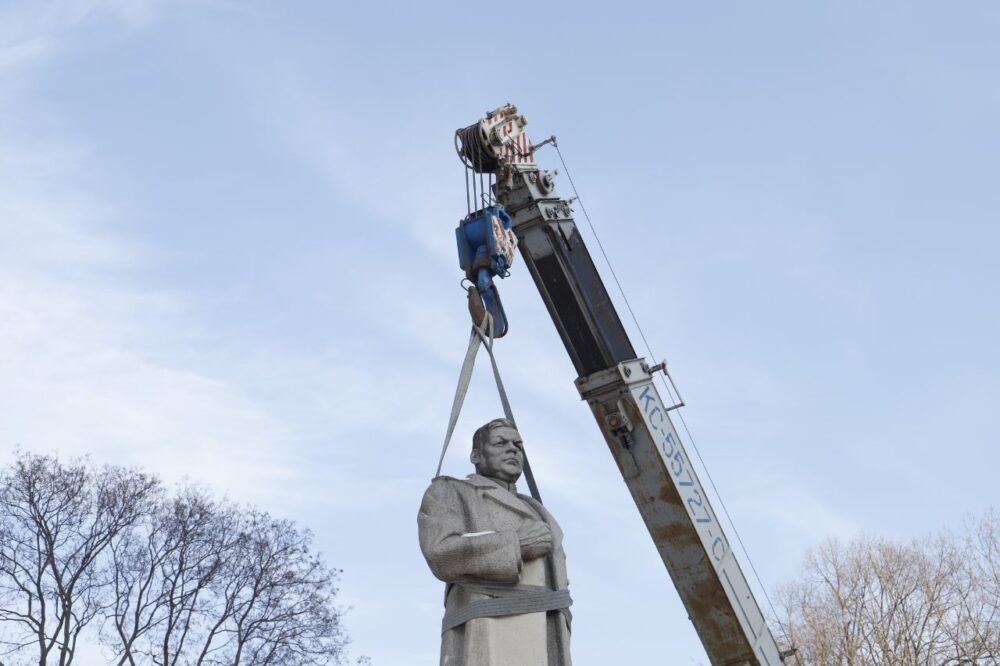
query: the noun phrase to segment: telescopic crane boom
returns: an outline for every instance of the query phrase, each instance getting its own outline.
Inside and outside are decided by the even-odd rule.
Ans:
[[[652,380],[657,371],[666,372],[664,364],[652,365],[636,353],[574,221],[570,204],[555,192],[554,173],[540,170],[535,160],[535,149],[524,130],[527,120],[509,103],[456,133],[456,148],[467,167],[475,173],[495,175],[495,199],[510,217],[520,251],[578,374],[576,385],[582,398],[587,401],[713,666],[778,666],[784,661],[668,413],[676,406],[664,404]],[[493,303],[484,292],[487,310]]]

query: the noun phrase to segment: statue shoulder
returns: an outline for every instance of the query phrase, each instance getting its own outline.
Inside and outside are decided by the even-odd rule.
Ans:
[[[437,507],[453,507],[467,502],[470,495],[474,493],[474,487],[467,480],[446,476],[438,476],[432,480],[430,485],[425,491],[422,502],[425,512],[431,512]]]
[[[457,478],[443,475],[433,478],[431,485],[432,489],[436,485],[444,487],[451,487],[464,490],[473,489],[494,489],[498,486],[496,483],[476,474],[471,474],[465,478]]]
[[[460,491],[475,487],[466,479],[462,479],[444,475],[433,478],[427,492],[434,490],[445,490]]]
[[[477,490],[482,484],[476,482],[476,478],[474,475],[469,478],[457,478],[443,475],[434,478],[425,493],[425,497],[443,497],[459,495],[466,496],[475,494]]]

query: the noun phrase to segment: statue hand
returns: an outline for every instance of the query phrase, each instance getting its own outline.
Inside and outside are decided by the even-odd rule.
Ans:
[[[551,529],[545,523],[538,521],[528,521],[517,527],[517,532],[520,542],[522,559],[526,561],[538,558],[546,555],[552,551],[553,543]]]

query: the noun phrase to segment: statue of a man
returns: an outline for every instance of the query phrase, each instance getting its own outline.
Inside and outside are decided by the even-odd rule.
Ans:
[[[444,476],[435,478],[423,498],[418,518],[420,547],[434,575],[445,583],[445,615],[442,629],[441,666],[570,666],[570,603],[561,530],[552,515],[538,501],[517,493],[515,483],[522,473],[524,458],[522,438],[511,421],[497,418],[475,431],[470,459],[477,472],[462,480]]]

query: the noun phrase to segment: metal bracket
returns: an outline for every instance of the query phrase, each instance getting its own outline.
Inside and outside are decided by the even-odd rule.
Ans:
[[[607,412],[605,416],[605,421],[613,436],[622,436],[633,431],[634,426],[628,415],[624,405],[620,399],[616,403],[616,409],[612,411]]]
[[[786,661],[788,657],[796,656],[798,652],[798,648],[794,646],[790,648],[780,652],[779,655],[783,663]]]
[[[641,365],[644,372],[651,376],[658,372],[662,372],[669,382],[674,394],[677,396],[677,402],[671,406],[665,407],[666,411],[672,411],[677,409],[686,405],[668,369],[666,360],[655,365],[650,366],[643,361]]]
[[[531,146],[531,151],[533,152],[542,147],[548,144],[553,144],[551,145],[557,146],[557,136],[553,135],[549,137],[549,138]]]

